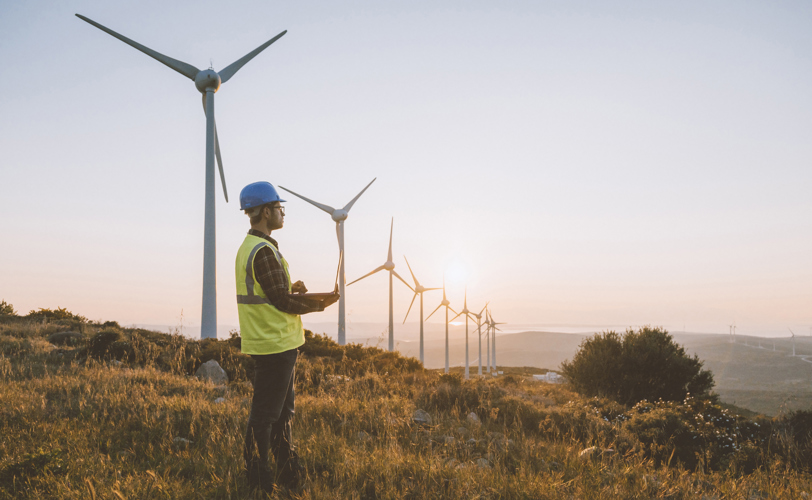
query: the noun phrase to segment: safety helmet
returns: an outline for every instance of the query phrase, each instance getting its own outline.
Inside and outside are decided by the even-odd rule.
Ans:
[[[246,210],[277,201],[284,202],[279,196],[273,185],[265,181],[260,181],[249,184],[240,191],[240,210]]]

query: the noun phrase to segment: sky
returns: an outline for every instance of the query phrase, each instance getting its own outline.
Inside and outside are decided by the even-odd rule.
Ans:
[[[0,2],[0,60],[5,78],[0,106],[0,296],[18,310],[63,307],[87,317],[129,324],[200,325],[204,199],[205,124],[200,95],[191,81],[74,16],[77,12],[164,54],[202,68],[221,69],[285,29],[289,32],[239,71],[216,92],[216,116],[230,202],[216,186],[218,324],[237,325],[233,260],[249,226],[239,207],[239,190],[252,181],[267,180],[334,207],[343,206],[374,178],[378,178],[354,206],[345,225],[347,281],[354,280],[385,262],[391,219],[396,272],[409,279],[404,254],[423,286],[441,286],[444,272],[451,307],[460,308],[466,292],[470,310],[489,304],[495,318],[512,324],[577,325],[659,325],[676,330],[727,333],[734,321],[740,333],[775,336],[812,331],[812,61],[812,5],[806,2],[690,1],[682,2],[364,1],[104,2]],[[286,226],[273,234],[294,275],[314,291],[332,290],[338,254],[334,223],[326,213],[286,195]],[[387,276],[381,272],[347,288],[347,323],[387,322]],[[395,282],[395,324],[403,320],[412,292]],[[335,322],[338,307],[306,317],[311,322]],[[440,303],[441,293],[426,292],[426,314]],[[415,311],[404,328],[416,329]]]

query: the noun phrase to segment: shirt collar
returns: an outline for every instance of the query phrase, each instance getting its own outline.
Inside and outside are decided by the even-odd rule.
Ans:
[[[278,250],[279,246],[276,240],[272,238],[268,235],[258,230],[252,229],[248,230],[248,234],[256,236],[264,239],[270,242],[271,242]]]

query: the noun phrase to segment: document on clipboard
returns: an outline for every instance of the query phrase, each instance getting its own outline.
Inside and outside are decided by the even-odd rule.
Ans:
[[[342,251],[339,258],[334,289],[332,292],[320,293],[303,293],[293,294],[297,297],[320,301],[323,301],[331,298],[338,294],[339,286],[340,273],[342,265],[343,259],[343,251]]]

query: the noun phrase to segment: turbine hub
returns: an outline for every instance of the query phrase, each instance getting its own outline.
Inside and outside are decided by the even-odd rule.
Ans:
[[[336,222],[340,222],[346,220],[348,216],[348,212],[347,211],[342,209],[338,209],[338,210],[333,211],[331,215],[332,219]]]
[[[425,287],[424,287],[420,285],[416,285],[414,289],[416,293],[422,293],[426,290]]]
[[[449,301],[444,299],[443,301],[442,299],[441,305],[444,306],[449,306],[450,304],[450,302]]]
[[[384,269],[385,269],[388,271],[392,271],[395,267],[395,266],[394,262],[390,261],[386,261],[384,265]]]
[[[207,69],[199,72],[195,78],[195,82],[196,88],[203,94],[209,90],[216,92],[219,88],[221,83],[221,79],[218,73],[211,69]]]

